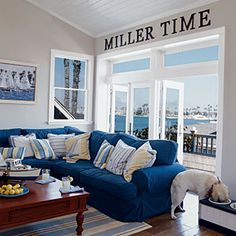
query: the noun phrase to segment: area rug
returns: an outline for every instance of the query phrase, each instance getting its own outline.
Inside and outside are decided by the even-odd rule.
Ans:
[[[126,236],[131,235],[135,233],[140,232],[151,227],[151,226],[146,223],[142,222],[134,223],[136,222],[128,223],[121,222],[113,219],[103,214],[97,210],[91,207],[88,207],[88,211],[84,212],[83,235],[86,236],[110,236],[114,235],[121,236]],[[76,234],[75,230],[77,225],[75,219],[76,214],[72,214],[66,216],[55,218],[48,220],[41,221],[34,223],[24,225],[6,230],[0,232],[0,236],[75,236]]]

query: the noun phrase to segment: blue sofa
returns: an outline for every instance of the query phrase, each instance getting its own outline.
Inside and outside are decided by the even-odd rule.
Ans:
[[[169,211],[171,206],[170,189],[171,183],[174,177],[180,172],[186,169],[176,161],[177,150],[177,145],[175,142],[163,140],[149,140],[153,149],[157,150],[157,157],[153,167],[138,170],[134,174],[131,182],[126,182],[122,176],[115,175],[106,170],[102,170],[94,167],[93,162],[101,144],[105,139],[114,145],[121,139],[127,144],[137,148],[141,146],[145,141],[126,134],[115,134],[98,131],[92,131],[89,141],[89,145],[91,161],[81,160],[74,164],[66,163],[63,159],[51,160],[38,160],[34,157],[30,157],[23,160],[23,163],[28,164],[34,167],[45,168],[49,168],[53,176],[59,178],[69,175],[73,176],[74,180],[73,184],[82,186],[90,193],[90,197],[88,203],[109,216],[121,221],[141,221],[159,214]],[[75,133],[76,135],[84,133],[75,127],[65,126],[64,128],[44,129],[16,129],[0,130],[0,147],[9,146],[8,139],[9,135],[25,135],[31,133],[35,133],[37,137],[41,139],[46,138],[48,133],[63,134]]]

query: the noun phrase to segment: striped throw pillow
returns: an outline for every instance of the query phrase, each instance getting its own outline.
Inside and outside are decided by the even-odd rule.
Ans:
[[[60,135],[54,134],[48,134],[47,136],[50,144],[53,150],[57,157],[64,157],[66,154],[66,150],[65,141],[70,138],[75,136],[75,134],[73,133],[71,134],[58,134]]]
[[[151,167],[155,161],[156,159],[156,151],[152,149],[149,142],[145,142],[141,147],[139,147],[128,161],[125,167],[123,175],[126,181],[130,182],[132,180],[132,176],[135,171],[139,169],[144,168]]]
[[[37,159],[56,159],[56,156],[51,146],[50,145],[49,141],[46,139],[32,139],[30,140],[31,144],[34,154]]]
[[[121,140],[119,140],[114,149],[114,150],[111,155],[106,166],[106,169],[111,172],[118,175],[122,175],[127,162],[130,157],[132,156],[136,149],[133,147],[129,146],[126,144]]]
[[[65,141],[66,151],[67,149],[67,155],[66,153],[67,158],[72,158],[75,160],[90,160],[89,147],[89,140],[90,134],[88,133],[84,133],[84,134],[73,136],[75,137],[70,138]]]
[[[109,159],[114,149],[114,146],[110,144],[107,140],[104,140],[100,147],[100,148],[95,158],[93,164],[94,162],[95,167],[97,167],[101,169],[104,169],[106,166],[107,162]]]
[[[25,147],[10,147],[8,148],[0,147],[0,153],[1,153],[3,158],[5,159],[9,158],[18,159],[22,159],[20,160],[24,159],[25,149],[26,151]]]
[[[18,136],[10,136],[9,139],[9,144],[14,147],[25,147],[26,151],[25,149],[25,157],[30,157],[34,156],[34,154],[30,143],[30,139],[36,139],[36,135],[34,133],[30,133],[32,134],[29,134],[25,136],[22,135]]]

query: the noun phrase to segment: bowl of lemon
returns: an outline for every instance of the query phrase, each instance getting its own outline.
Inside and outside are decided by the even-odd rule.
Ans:
[[[19,184],[11,185],[13,184],[5,184],[7,185],[2,185],[0,188],[0,197],[4,197],[8,198],[17,197],[24,195],[27,195],[25,194],[29,193],[29,189],[26,187],[22,186]]]

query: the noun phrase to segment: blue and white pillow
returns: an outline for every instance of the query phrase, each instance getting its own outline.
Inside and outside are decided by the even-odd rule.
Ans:
[[[71,134],[58,134],[60,135],[54,134],[48,134],[47,136],[50,144],[53,150],[57,157],[62,157],[66,156],[67,151],[66,150],[65,141],[70,138],[75,136],[75,134],[73,133]]]
[[[32,150],[30,142],[31,139],[36,139],[36,135],[33,133],[27,135],[26,136],[20,135],[19,136],[15,135],[11,135],[9,138],[9,144],[14,147],[25,147],[26,151],[25,149],[25,157],[30,157],[34,156],[33,150]]]
[[[106,166],[107,162],[109,159],[114,149],[114,146],[110,144],[107,140],[104,140],[100,147],[100,148],[93,162],[93,163],[97,168],[104,169]]]
[[[34,154],[37,159],[57,159],[55,154],[51,146],[50,145],[49,141],[46,139],[32,139],[30,140],[31,144]]]
[[[121,140],[119,140],[114,149],[114,150],[111,155],[106,166],[106,169],[114,174],[118,175],[122,175],[127,162],[129,158],[133,155],[136,150],[134,147],[129,146],[126,144]]]
[[[3,147],[0,147],[0,152],[3,158],[6,159],[8,158],[19,159],[23,160],[24,159],[25,149],[26,151],[25,147],[11,147],[7,148]]]

